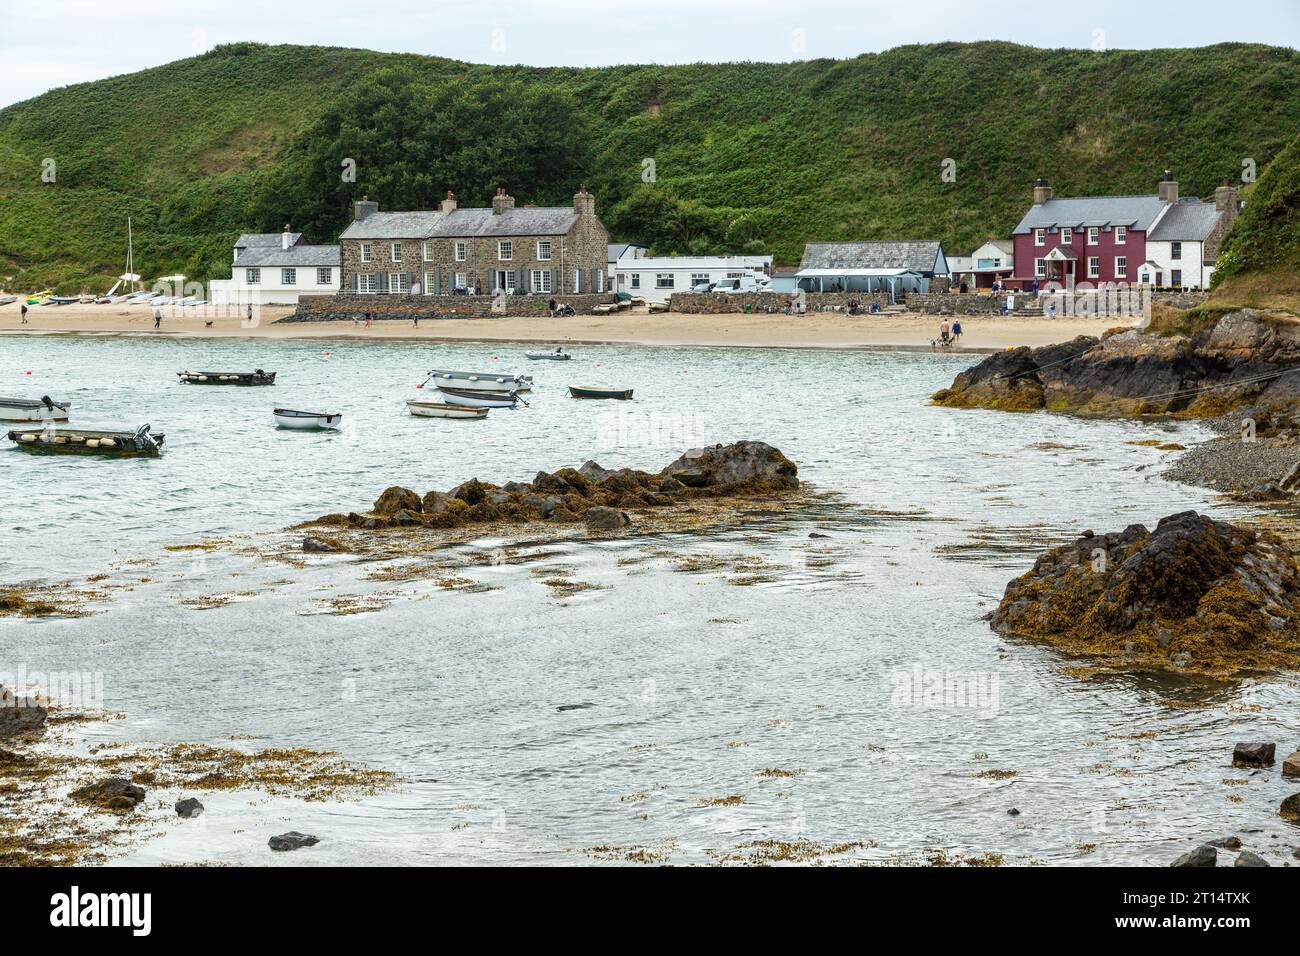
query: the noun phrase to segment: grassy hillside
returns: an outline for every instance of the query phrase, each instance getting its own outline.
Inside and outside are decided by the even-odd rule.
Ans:
[[[1213,280],[1212,306],[1234,307],[1243,306],[1281,308],[1300,315],[1300,136],[1296,136],[1273,160],[1246,195],[1246,205],[1221,252]]]
[[[1034,176],[1049,175],[1058,194],[1153,192],[1161,169],[1172,166],[1186,195],[1207,195],[1248,156],[1264,168],[1300,125],[1300,52],[1238,43],[1190,50],[1108,51],[1042,50],[997,42],[904,47],[851,60],[583,69],[480,66],[433,58],[332,48],[235,44],[152,70],[58,90],[0,111],[0,285],[23,290],[54,283],[64,290],[105,288],[123,267],[126,215],[135,219],[137,264],[148,277],[179,271],[196,278],[227,275],[231,241],[241,230],[275,230],[288,220],[316,241],[331,241],[347,219],[349,201],[365,192],[387,207],[427,201],[454,187],[463,203],[486,204],[491,183],[506,182],[521,202],[563,202],[582,178],[598,194],[598,208],[618,239],[645,241],[663,253],[763,247],[783,262],[795,262],[806,239],[939,238],[953,255],[1010,230],[1026,207]],[[357,182],[342,183],[336,166],[345,155],[357,159]],[[57,163],[57,182],[40,181],[45,158]],[[956,161],[956,182],[941,182],[941,162]],[[655,183],[644,183],[645,159],[654,161]]]

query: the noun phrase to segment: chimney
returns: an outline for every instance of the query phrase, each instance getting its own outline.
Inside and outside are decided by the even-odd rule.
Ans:
[[[1158,187],[1158,197],[1162,202],[1169,203],[1177,203],[1179,196],[1179,185],[1173,178],[1172,170],[1165,169],[1161,180]]]
[[[580,216],[595,216],[595,196],[589,193],[585,184],[580,187],[580,191],[573,196],[573,203],[575,212]]]
[[[505,187],[498,187],[496,194],[493,198],[492,203],[492,209],[493,215],[499,215],[510,209],[514,209],[515,199],[507,193]]]
[[[446,197],[440,204],[439,211],[445,215],[455,211],[457,207],[457,202],[453,191],[447,190]]]
[[[282,250],[288,250],[292,244],[291,225],[286,222],[282,234]]]
[[[354,221],[360,221],[366,218],[370,215],[379,211],[379,206],[377,202],[368,201],[368,197],[363,196],[361,200],[354,203]]]
[[[1040,177],[1035,182],[1033,193],[1033,205],[1040,205],[1053,198],[1053,191],[1046,178]]]
[[[1221,213],[1225,230],[1230,228],[1240,209],[1238,190],[1225,178],[1220,186],[1215,189],[1215,202],[1216,210]]]

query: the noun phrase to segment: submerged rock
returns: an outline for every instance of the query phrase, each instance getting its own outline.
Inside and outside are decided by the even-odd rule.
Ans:
[[[1247,743],[1237,743],[1234,748],[1232,761],[1234,766],[1265,767],[1274,765],[1276,744],[1269,742],[1249,742]]]
[[[186,798],[177,801],[175,805],[175,810],[178,816],[185,818],[195,818],[201,815],[204,811],[204,806],[197,798]]]
[[[1270,867],[1269,863],[1259,855],[1247,850],[1240,853],[1234,863],[1234,867]]]
[[[321,538],[308,536],[304,538],[302,542],[302,551],[306,553],[332,553],[338,551],[338,548],[333,544]]]
[[[1198,867],[1215,867],[1217,863],[1217,851],[1213,846],[1205,844],[1177,858],[1170,866],[1175,868]]]
[[[1119,532],[1084,537],[1041,554],[1032,570],[1010,582],[1000,604],[989,620],[999,634],[1044,639],[1077,651],[1211,671],[1234,670],[1245,667],[1291,667],[1300,665],[1300,565],[1295,554],[1275,535],[1225,523],[1188,511],[1163,518],[1152,532],[1137,524]]]
[[[145,797],[146,793],[144,789],[124,778],[114,777],[92,784],[86,785],[71,792],[70,796],[74,799],[94,806],[102,810],[121,813],[132,811]]]
[[[272,851],[289,851],[318,844],[319,840],[316,836],[304,834],[296,831],[291,831],[286,833],[270,837],[268,845]]]

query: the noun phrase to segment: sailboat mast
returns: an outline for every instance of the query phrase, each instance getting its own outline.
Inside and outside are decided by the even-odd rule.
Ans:
[[[133,243],[132,224],[131,217],[128,216],[128,251],[126,273],[134,276]],[[136,291],[136,281],[132,278],[130,281],[132,292]]]

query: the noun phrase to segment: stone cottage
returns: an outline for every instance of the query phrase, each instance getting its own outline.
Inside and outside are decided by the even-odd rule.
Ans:
[[[354,204],[354,220],[340,236],[342,271],[340,295],[389,295],[422,296],[489,295],[502,291],[510,295],[560,296],[607,292],[608,232],[595,213],[595,198],[584,187],[574,196],[572,207],[518,207],[504,188],[498,189],[489,207],[460,207],[451,191],[435,211],[381,212],[377,203],[364,199]]]

